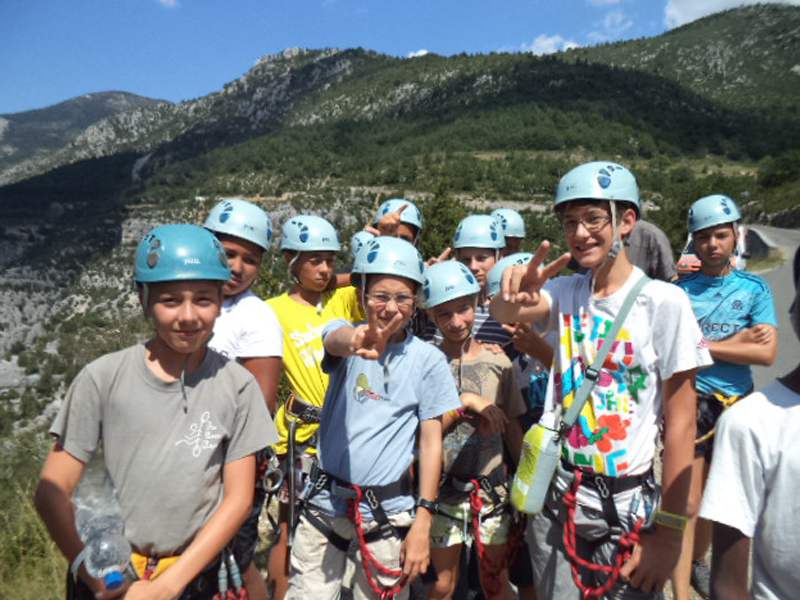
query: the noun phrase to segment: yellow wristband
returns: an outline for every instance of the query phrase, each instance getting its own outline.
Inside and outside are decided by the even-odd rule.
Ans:
[[[661,510],[656,510],[654,517],[654,524],[661,525],[674,530],[683,532],[684,531],[689,520],[687,516],[677,514]]]

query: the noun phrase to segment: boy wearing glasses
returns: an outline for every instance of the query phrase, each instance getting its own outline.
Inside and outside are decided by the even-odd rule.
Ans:
[[[695,426],[694,372],[711,361],[687,297],[666,282],[650,281],[641,289],[615,340],[605,340],[629,292],[644,274],[630,263],[621,244],[633,229],[638,216],[639,196],[636,180],[627,168],[611,162],[590,162],[571,170],[559,181],[554,205],[572,256],[587,273],[552,279],[569,261],[570,253],[542,267],[550,244],[543,242],[530,264],[510,267],[503,273],[502,292],[492,300],[492,314],[500,321],[543,322],[559,336],[541,423],[559,429],[561,411],[570,406],[602,344],[613,344],[574,426],[564,433],[561,461],[547,495],[544,510],[529,521],[528,536],[539,598],[577,599],[593,593],[610,598],[654,598],[678,561],[686,515]],[[653,465],[660,420],[664,419],[663,490],[660,510],[656,504]]]
[[[359,274],[367,323],[354,326],[343,320],[329,322],[322,331],[325,353],[323,368],[331,377],[323,408],[318,447],[319,469],[312,473],[291,559],[290,599],[335,599],[339,594],[349,545],[354,538],[360,547],[353,593],[355,598],[408,597],[406,584],[427,570],[429,561],[430,531],[437,496],[442,457],[442,415],[461,406],[445,357],[439,350],[415,337],[406,329],[414,313],[416,296],[424,281],[422,259],[412,244],[397,238],[379,237],[371,240],[359,255]],[[409,469],[417,446],[419,450],[417,513]]]

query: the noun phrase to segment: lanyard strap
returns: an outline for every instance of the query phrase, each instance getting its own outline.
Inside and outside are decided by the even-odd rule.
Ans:
[[[579,414],[587,400],[598,378],[603,364],[610,351],[623,324],[641,290],[651,279],[644,274],[634,285],[627,295],[613,323],[610,332],[602,339],[602,343],[591,366],[585,370],[583,382],[578,390],[574,400],[567,410],[562,422],[566,428],[572,428]]]

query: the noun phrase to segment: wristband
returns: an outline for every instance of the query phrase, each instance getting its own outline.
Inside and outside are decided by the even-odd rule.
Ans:
[[[683,532],[685,529],[689,520],[689,517],[662,510],[657,510],[654,515],[654,523],[677,531]]]
[[[439,510],[438,502],[429,500],[420,497],[417,501],[416,506],[427,510],[433,515],[437,514]]]
[[[448,415],[456,419],[462,418],[466,411],[466,409],[462,407],[461,408],[455,409],[448,411]]]

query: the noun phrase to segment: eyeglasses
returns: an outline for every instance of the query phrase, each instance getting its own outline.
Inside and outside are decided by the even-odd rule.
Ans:
[[[597,233],[611,220],[609,214],[593,213],[585,217],[577,218],[565,218],[560,222],[566,234],[574,234],[577,230],[579,224],[584,226],[587,232],[592,233]]]
[[[382,307],[388,304],[390,301],[394,301],[398,307],[407,308],[413,305],[415,298],[413,295],[405,294],[391,294],[379,292],[365,294],[366,297],[371,304],[376,307]]]

